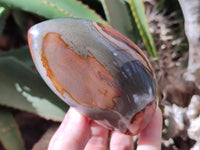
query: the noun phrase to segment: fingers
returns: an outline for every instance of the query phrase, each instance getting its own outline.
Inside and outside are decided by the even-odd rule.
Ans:
[[[90,125],[91,131],[91,136],[85,148],[85,150],[106,150],[107,148],[108,140],[108,136],[109,132],[108,129],[105,128],[99,125],[93,121],[92,121]]]
[[[140,134],[139,140],[138,142],[138,146],[137,150],[160,150],[161,148],[161,141],[162,125],[162,114],[160,109],[158,108],[154,114],[154,115],[151,120],[149,124]]]
[[[86,117],[82,115],[74,109],[72,108],[70,108],[61,125],[54,135],[50,142],[48,150],[69,150],[67,149],[74,150],[83,150],[90,136],[89,121]]]
[[[133,137],[128,135],[126,135],[122,133],[116,132],[112,132],[111,138],[110,141],[110,150],[133,150]]]
[[[85,146],[85,150],[106,150],[107,146],[108,136],[108,130],[93,121],[89,121],[86,117],[82,115],[74,109],[70,108],[68,112],[61,125],[54,135],[50,142],[48,150],[59,150],[57,149],[63,150],[67,149],[74,150],[83,150]],[[139,138],[137,150],[161,150],[161,141],[162,119],[162,115],[160,109],[157,109],[149,124],[140,134],[140,138]],[[133,137],[116,132],[112,132],[110,142],[110,150],[133,150]]]

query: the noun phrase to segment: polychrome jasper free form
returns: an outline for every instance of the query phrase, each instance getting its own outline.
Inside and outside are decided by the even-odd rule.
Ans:
[[[126,134],[134,135],[139,133],[149,122],[156,108],[157,102],[157,92],[155,78],[150,63],[138,47],[128,39],[113,29],[98,23],[91,21],[79,19],[71,19],[58,19],[46,21],[33,26],[29,31],[28,35],[29,45],[33,59],[37,69],[42,77],[51,89],[64,101],[71,106],[74,107],[84,115],[94,120],[100,124],[110,129],[119,131]]]

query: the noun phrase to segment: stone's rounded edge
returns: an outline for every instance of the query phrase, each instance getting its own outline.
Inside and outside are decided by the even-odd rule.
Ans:
[[[127,134],[132,135],[136,135],[142,131],[148,124],[155,111],[157,107],[157,101],[155,100],[151,102],[143,109],[134,116],[133,117],[131,120],[130,125],[127,131]]]
[[[155,78],[155,77],[152,66],[151,65],[147,58],[139,47],[134,43],[126,37],[117,31],[112,28],[96,22],[91,21],[91,25],[95,27],[98,32],[114,45],[126,53],[134,58],[136,57],[134,55],[140,56],[142,58],[138,59],[143,66],[148,70],[151,75]],[[123,43],[123,45],[121,44],[119,43]],[[138,58],[134,59],[137,60],[137,59]],[[135,52],[137,53],[132,53]],[[123,48],[124,47],[126,48]],[[141,61],[142,60],[144,61]]]
[[[30,28],[28,32],[28,42],[30,50],[31,55],[37,70],[42,77],[43,79],[53,92],[61,99],[69,105],[75,107],[79,106],[78,105],[76,102],[72,102],[69,96],[65,92],[64,95],[61,95],[54,86],[51,80],[49,80],[51,79],[46,77],[48,71],[46,70],[42,64],[42,57],[41,59],[42,51],[42,41],[43,37],[47,34],[49,30],[46,29],[46,27],[49,23],[54,22],[56,21],[54,20],[48,20],[41,23],[35,25]],[[43,31],[43,24],[45,24],[44,27],[45,28]],[[64,97],[66,98],[63,98]]]

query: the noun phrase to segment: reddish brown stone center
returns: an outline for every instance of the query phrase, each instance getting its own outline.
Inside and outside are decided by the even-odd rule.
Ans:
[[[43,44],[41,58],[43,65],[46,69],[47,75],[51,80],[58,92],[64,97],[64,92],[71,96],[69,97],[81,105],[86,107],[95,108],[106,110],[112,109],[115,105],[113,99],[120,96],[120,90],[114,86],[115,84],[114,79],[108,70],[99,62],[93,57],[87,56],[87,60],[82,56],[78,55],[74,50],[69,48],[68,44],[63,40],[59,34],[55,33],[47,33],[43,40]]]

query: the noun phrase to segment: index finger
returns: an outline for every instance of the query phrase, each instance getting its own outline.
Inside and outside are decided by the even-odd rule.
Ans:
[[[73,108],[70,108],[61,125],[52,138],[49,144],[48,150],[65,150],[63,149],[70,150],[83,150],[89,138],[90,134],[90,124],[88,119]]]

